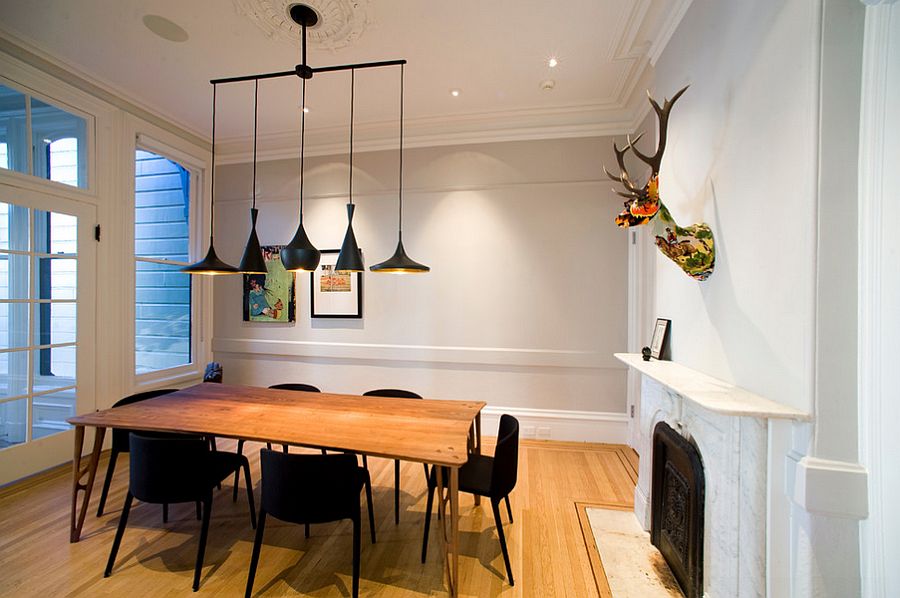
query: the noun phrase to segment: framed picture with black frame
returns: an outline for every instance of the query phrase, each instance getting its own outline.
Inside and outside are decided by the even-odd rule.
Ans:
[[[316,270],[310,273],[310,312],[311,318],[362,318],[362,284],[363,278],[360,272],[344,272],[335,270],[335,266],[339,253],[337,249],[321,250],[321,260]]]
[[[669,319],[657,318],[650,347],[650,356],[655,359],[660,360],[664,360],[669,358],[669,331],[671,322]]]

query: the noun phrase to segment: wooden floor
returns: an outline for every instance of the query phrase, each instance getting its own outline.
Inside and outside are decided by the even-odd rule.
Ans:
[[[103,457],[81,543],[68,543],[71,490],[70,465],[0,491],[0,596],[189,596],[199,531],[193,504],[172,505],[168,524],[162,524],[161,506],[135,503],[112,576],[102,577],[127,485],[127,457],[121,456],[104,517],[94,516],[107,457]],[[511,496],[514,523],[505,527],[516,585],[509,587],[488,501],[475,508],[471,495],[461,495],[460,544],[460,595],[469,596],[594,597],[598,594],[575,503],[631,505],[637,473],[636,455],[629,448],[618,445],[525,441],[521,443],[518,485]],[[397,597],[446,596],[441,549],[433,524],[427,564],[420,564],[426,486],[421,464],[402,462],[401,524],[393,524],[393,466],[389,460],[370,458],[369,463],[374,486],[377,544],[370,544],[367,525],[363,524],[360,595]],[[269,519],[254,588],[254,596],[349,596],[351,584],[351,528],[349,522],[312,526],[311,537],[305,540],[302,527]],[[216,495],[199,595],[243,596],[253,540],[245,493],[233,504],[230,479]],[[258,502],[258,444],[248,443],[244,452],[250,456]],[[220,450],[233,449],[233,442],[219,439]],[[485,439],[487,453],[493,450],[491,439]]]

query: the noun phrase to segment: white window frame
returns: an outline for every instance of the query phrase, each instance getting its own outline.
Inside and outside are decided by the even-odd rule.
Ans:
[[[135,372],[136,331],[135,326],[136,275],[134,215],[135,211],[135,154],[137,150],[145,150],[172,160],[190,172],[189,241],[190,261],[196,261],[203,250],[202,243],[208,236],[209,225],[207,216],[209,201],[206,183],[211,157],[209,151],[129,114],[126,119],[125,134],[130,143],[124,146],[127,159],[123,156],[124,193],[130,225],[125,232],[124,246],[128,248],[126,276],[129,290],[128,325],[129,350],[126,365],[131,377],[131,391],[136,392],[168,385],[177,386],[199,380],[211,356],[210,343],[212,321],[205,316],[212,313],[212,289],[205,277],[193,277],[191,292],[191,337],[190,342],[191,362],[184,365],[139,374]]]
[[[85,120],[85,146],[84,150],[87,162],[86,174],[87,180],[87,187],[78,187],[59,182],[32,174],[33,166],[33,154],[29,151],[29,173],[24,173],[6,169],[0,169],[0,175],[8,178],[11,184],[38,189],[42,187],[47,190],[54,189],[70,191],[76,195],[82,195],[94,198],[98,195],[97,175],[98,177],[96,142],[96,119],[93,115],[58,99],[49,97],[6,77],[0,76],[0,85],[16,90],[26,96],[26,111],[28,123],[28,139],[31,140],[31,130],[30,115],[31,107],[30,98],[34,98],[40,101]],[[5,67],[4,60],[0,60],[0,67]]]

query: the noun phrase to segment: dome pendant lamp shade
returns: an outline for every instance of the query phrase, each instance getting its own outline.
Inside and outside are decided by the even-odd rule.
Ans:
[[[400,82],[401,87],[400,96],[400,133],[399,174],[398,197],[399,201],[398,224],[398,242],[395,252],[388,260],[371,266],[370,271],[378,273],[425,273],[430,271],[430,267],[417,262],[410,258],[406,253],[402,240],[402,207],[403,147],[403,111],[404,67],[402,64]]]
[[[258,210],[256,206],[256,183],[257,161],[258,89],[258,79],[255,83],[254,96],[254,125],[253,148],[252,206],[250,211],[251,217],[251,231],[238,269],[243,273],[250,274],[267,274],[267,267],[261,249],[256,229]]]
[[[183,267],[180,271],[191,274],[213,275],[234,274],[239,272],[237,268],[222,261],[216,254],[214,247],[214,213],[215,191],[215,138],[216,116],[216,84],[213,83],[212,132],[211,171],[210,177],[211,181],[210,212],[210,239],[208,252],[202,261]]]
[[[353,160],[353,132],[354,110],[355,70],[351,68],[351,94],[350,127],[349,176],[349,201],[347,205],[348,225],[338,258],[335,267],[335,271],[356,272],[361,272],[365,270],[361,252],[358,246],[352,226],[352,221],[355,208],[352,198]]]
[[[300,149],[299,218],[299,224],[294,236],[287,246],[283,247],[280,253],[282,264],[287,271],[315,271],[320,261],[321,254],[319,250],[315,248],[309,239],[303,225],[303,205],[304,169],[304,153],[306,93],[306,79],[301,77],[301,108],[300,112],[301,124]],[[302,25],[305,47],[306,24]]]

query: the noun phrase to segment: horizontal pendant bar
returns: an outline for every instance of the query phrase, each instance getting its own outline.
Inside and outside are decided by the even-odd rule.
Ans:
[[[318,73],[351,70],[357,70],[390,66],[399,66],[407,63],[406,59],[395,60],[330,66],[320,67],[310,69],[314,73]],[[297,69],[293,70],[241,76],[216,79],[209,80],[211,84],[223,84],[293,76],[298,76]]]

